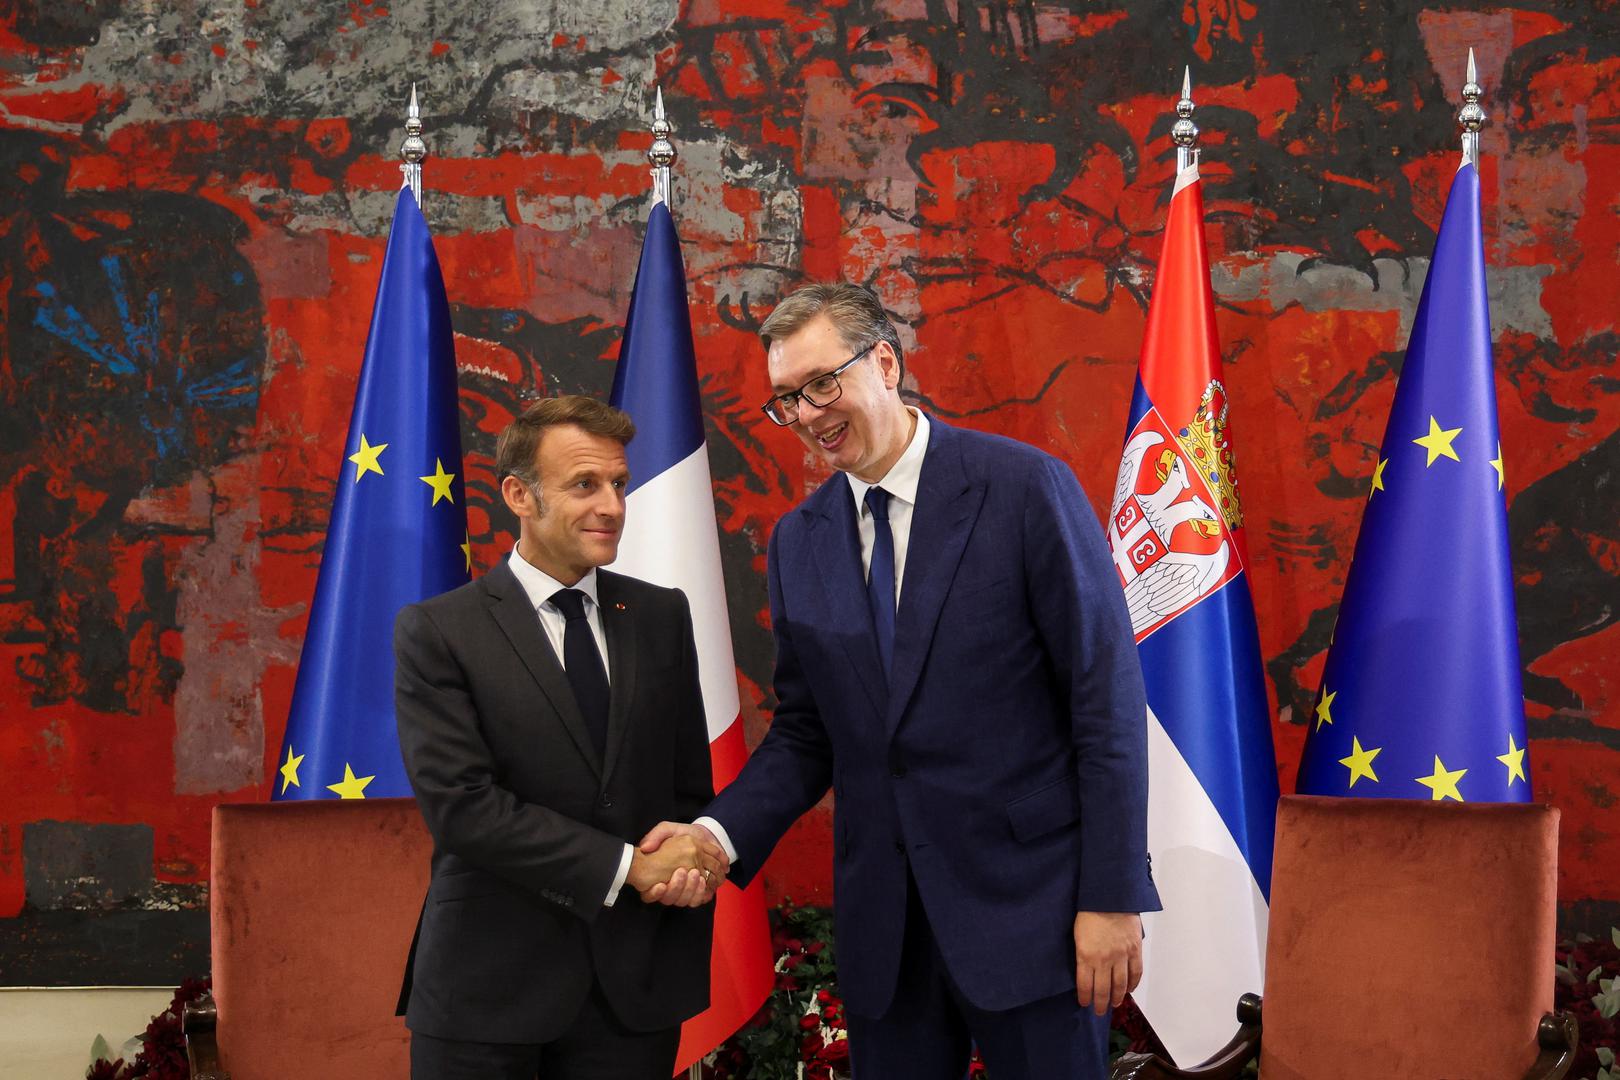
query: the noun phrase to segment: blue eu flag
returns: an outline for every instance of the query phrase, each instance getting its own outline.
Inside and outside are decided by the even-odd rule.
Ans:
[[[468,582],[471,564],[463,485],[457,383],[449,307],[426,221],[409,187],[398,198],[379,285],[289,717],[273,787],[274,799],[353,798],[409,795],[394,718],[392,626],[399,608]]]
[[[1454,178],[1374,474],[1371,489],[1301,761],[1297,789],[1300,793],[1468,801],[1528,801],[1531,796],[1497,407],[1494,383],[1477,168],[1469,163]]]

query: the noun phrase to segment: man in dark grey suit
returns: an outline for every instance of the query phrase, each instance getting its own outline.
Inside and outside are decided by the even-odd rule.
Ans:
[[[513,554],[480,580],[400,611],[395,629],[397,722],[407,771],[434,843],[431,881],[400,1000],[411,1034],[414,1080],[510,1078],[517,1080],[664,1080],[672,1074],[681,1021],[707,1007],[712,910],[704,907],[724,870],[720,849],[688,837],[647,854],[633,846],[660,819],[690,819],[713,797],[710,760],[690,613],[684,594],[598,569],[617,555],[628,477],[624,448],[635,432],[629,416],[587,397],[559,397],[533,405],[502,434],[496,454],[503,499],[521,523]],[[675,904],[644,904],[624,886]]]

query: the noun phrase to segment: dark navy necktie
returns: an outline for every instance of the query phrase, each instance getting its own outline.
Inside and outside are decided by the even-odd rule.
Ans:
[[[584,604],[587,595],[578,589],[563,589],[552,595],[549,600],[565,617],[563,660],[566,673],[600,759],[604,757],[607,740],[610,689],[601,653],[585,613]]]
[[[871,487],[866,492],[865,503],[871,514],[874,534],[867,585],[868,600],[878,644],[880,663],[886,679],[889,675],[894,647],[896,607],[895,558],[893,537],[888,517],[889,493],[878,487]]]

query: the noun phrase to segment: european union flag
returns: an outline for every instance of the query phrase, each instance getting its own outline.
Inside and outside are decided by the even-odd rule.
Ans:
[[[457,384],[450,314],[441,274],[424,217],[408,186],[400,191],[384,261],[321,564],[272,797],[276,799],[410,795],[394,720],[392,626],[399,608],[468,582],[471,566],[463,484]]]
[[[1384,438],[1308,734],[1296,787],[1300,793],[1468,801],[1528,801],[1531,797],[1500,439],[1494,382],[1477,168],[1467,163],[1454,178]]]

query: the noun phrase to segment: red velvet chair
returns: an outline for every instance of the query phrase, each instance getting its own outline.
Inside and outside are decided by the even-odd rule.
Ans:
[[[428,883],[431,841],[413,799],[377,799],[361,801],[327,800],[218,806],[213,817],[210,897],[213,995],[188,1007],[184,1021],[194,1080],[285,1080],[290,1077],[343,1077],[347,1080],[396,1080],[409,1074],[408,1032],[394,1011],[412,935]]]
[[[1237,1008],[1241,1029],[1229,1045],[1203,1065],[1183,1071],[1152,1055],[1127,1054],[1114,1064],[1114,1080],[1235,1077],[1258,1055],[1260,1080],[1556,1080],[1568,1073],[1578,1037],[1573,1016],[1553,1014],[1558,810],[1534,804],[1448,804],[1423,801],[1288,796],[1279,804],[1263,999],[1246,994]]]

